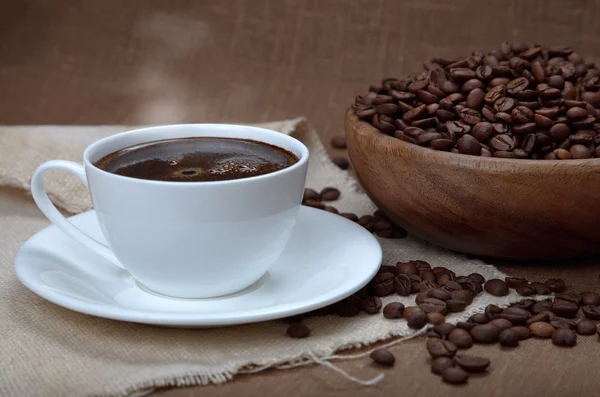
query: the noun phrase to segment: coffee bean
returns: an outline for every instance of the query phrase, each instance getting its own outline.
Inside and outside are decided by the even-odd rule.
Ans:
[[[439,357],[432,361],[431,371],[435,374],[440,374],[445,370],[448,368],[454,367],[454,362],[451,358],[447,357]]]
[[[335,310],[338,315],[342,317],[351,317],[355,316],[359,314],[361,309],[360,300],[355,296],[351,296],[335,304]]]
[[[535,322],[548,322],[552,313],[553,312],[547,311],[543,311],[537,314],[536,314],[529,318],[526,322],[527,326]]]
[[[361,300],[360,305],[361,305],[361,309],[367,314],[376,314],[380,312],[382,307],[382,303],[380,298],[375,296],[371,296]]]
[[[596,306],[600,305],[600,294],[599,294],[595,292],[591,292],[587,291],[589,292],[584,292],[580,294],[581,300],[581,304],[584,305],[591,305]]]
[[[481,274],[477,273],[472,273],[466,276],[475,282],[482,284],[485,283],[485,279]]]
[[[504,318],[497,318],[492,320],[487,323],[494,326],[495,326],[501,330],[501,331],[507,329],[512,328],[514,324],[510,321]]]
[[[449,333],[447,337],[449,341],[453,343],[459,349],[467,349],[473,346],[473,339],[469,331],[463,330],[465,329],[455,328]]]
[[[519,342],[520,339],[518,333],[511,329],[504,329],[500,334],[498,338],[499,344],[504,347],[514,347],[518,346]]]
[[[582,320],[577,323],[576,330],[577,334],[582,335],[592,335],[598,332],[596,324],[594,321],[585,319],[587,320]]]
[[[559,301],[559,300],[573,303],[579,305],[581,304],[581,298],[579,294],[571,293],[567,292],[563,292],[555,295],[555,301]]]
[[[565,282],[561,279],[551,278],[547,280],[546,280],[545,284],[547,285],[551,292],[558,293],[563,292],[566,288]]]
[[[331,139],[331,144],[334,148],[341,149],[345,149],[346,147],[346,138],[343,136],[336,136]]]
[[[397,319],[402,317],[403,312],[405,308],[404,304],[403,304],[399,302],[391,302],[384,307],[383,312],[383,316],[388,319]]]
[[[468,378],[468,373],[463,370],[463,369],[455,367],[449,367],[441,372],[442,379],[446,382],[452,384],[461,384],[467,382]]]
[[[334,157],[333,159],[332,157],[332,162],[339,168],[344,170],[348,168],[349,167],[349,163],[348,160],[342,157]]]
[[[466,106],[473,109],[478,109],[482,106],[484,101],[485,93],[481,88],[473,88],[469,93],[466,99]]]
[[[561,317],[570,318],[574,317],[577,315],[579,308],[575,303],[558,300],[559,301],[555,301],[551,309],[552,312]]]
[[[451,298],[452,300],[463,301],[469,304],[472,302],[474,295],[472,291],[465,289],[461,289],[463,290],[454,290],[450,292]],[[472,281],[469,282],[472,283]]]
[[[486,306],[484,314],[488,320],[489,321],[493,320],[498,317],[498,316],[502,311],[502,309],[496,305],[492,304],[490,304]]]
[[[412,290],[412,284],[411,280],[408,275],[404,274],[398,274],[394,279],[394,288],[397,294],[401,296],[407,296],[411,294]]]
[[[506,309],[502,311],[498,318],[503,318],[508,320],[514,325],[518,325],[525,324],[527,320],[531,317],[531,313],[528,311],[514,306]]]
[[[528,284],[524,284],[517,287],[516,290],[517,293],[522,296],[531,296],[536,294],[536,291],[534,287]]]
[[[489,324],[479,324],[471,329],[470,332],[473,338],[474,342],[479,343],[495,343],[498,339],[499,334],[501,330],[499,328]]]
[[[569,319],[561,317],[555,315],[551,317],[549,321],[552,326],[556,329],[561,328],[568,328],[574,330],[575,330],[577,321],[573,319]]]
[[[394,279],[395,275],[391,273],[381,273],[377,274],[369,284],[369,287],[374,296],[383,297],[392,294],[394,291]]]
[[[527,284],[527,280],[525,278],[511,277],[507,277],[506,276],[505,281],[508,287],[511,288],[515,289],[520,286],[526,284]]]
[[[420,274],[423,281],[431,282],[432,283],[436,283],[437,279],[434,273],[430,271],[424,271],[426,272],[422,272],[418,273]]]
[[[402,119],[407,122],[411,122],[421,117],[426,114],[426,106],[427,105],[423,104],[421,105],[416,107],[408,111],[403,115]]]
[[[402,313],[402,318],[406,320],[408,320],[411,316],[417,312],[419,312],[422,310],[418,307],[416,306],[407,306]]]
[[[550,323],[544,322],[535,322],[529,325],[529,329],[534,336],[542,338],[550,338],[554,332],[554,328]]]
[[[318,192],[313,189],[307,188],[305,188],[304,191],[302,200],[303,202],[309,200],[319,201],[320,200],[320,196]]]
[[[433,327],[433,331],[434,331],[440,335],[442,339],[446,339],[449,334],[455,329],[455,325],[448,323],[444,323],[442,324],[438,324]]]
[[[415,298],[415,302],[417,305],[421,305],[427,297],[427,291],[423,291],[419,293],[418,293],[416,297]]]
[[[310,332],[309,328],[305,325],[301,323],[294,323],[289,325],[286,331],[287,335],[293,338],[304,338],[310,336]]]
[[[569,151],[573,159],[586,159],[591,157],[592,153],[592,152],[589,148],[585,146],[580,144],[572,145]]]
[[[370,358],[376,363],[380,365],[387,366],[393,366],[395,362],[395,358],[393,354],[384,348],[380,348],[375,350],[370,354]]]
[[[582,311],[585,317],[592,320],[600,320],[600,306],[596,305],[587,305],[582,307]]]
[[[477,313],[479,314],[475,314],[468,319],[469,322],[471,322],[479,324],[484,324],[488,323],[489,319],[488,318],[485,314]]]
[[[320,196],[321,200],[326,201],[332,201],[337,200],[340,196],[340,192],[338,189],[331,187],[326,187],[321,191]]]
[[[460,119],[465,123],[470,125],[474,125],[482,121],[482,116],[480,112],[474,109],[467,108],[460,110],[459,115]]]
[[[524,326],[515,326],[509,329],[513,330],[516,333],[520,341],[521,340],[525,340],[529,338],[531,334],[531,332],[529,328]]]
[[[407,322],[409,327],[413,329],[420,329],[424,327],[428,322],[427,314],[420,310],[415,312],[409,317]]]
[[[397,272],[400,274],[413,275],[419,274],[418,273],[417,269],[414,263],[410,262],[397,262],[396,265]]]
[[[484,372],[488,368],[490,364],[490,360],[486,358],[477,356],[462,354],[460,354],[455,357],[455,363],[466,371],[473,373],[480,373]]]
[[[501,134],[496,136],[490,140],[490,145],[494,150],[499,151],[510,151],[514,149],[514,143],[513,138],[506,134]]]
[[[478,140],[471,135],[465,134],[457,141],[457,147],[460,153],[464,154],[475,155],[477,156],[481,154],[481,147]]]
[[[530,285],[536,290],[536,294],[541,295],[546,295],[551,293],[551,291],[549,287],[546,284],[538,282],[535,282]]]
[[[550,135],[554,141],[562,141],[565,139],[567,139],[570,131],[569,126],[563,123],[557,123],[550,128]]]
[[[428,322],[434,325],[444,324],[445,322],[445,317],[442,313],[432,312],[427,314]]]
[[[447,306],[445,302],[441,300],[433,298],[426,298],[423,303],[419,305],[419,306],[423,312],[428,313],[436,312],[438,313],[445,314],[447,310]]]
[[[457,322],[456,327],[462,329],[469,331],[478,324],[476,323],[468,322],[464,322]]]
[[[508,295],[509,291],[507,284],[503,281],[499,279],[491,279],[486,282],[484,286],[485,290],[492,295],[497,296],[503,296]]]
[[[467,302],[460,300],[455,300],[451,299],[451,300],[446,301],[447,311],[451,313],[455,313],[464,311],[467,305],[468,305]]]
[[[570,347],[575,345],[577,341],[577,334],[572,330],[568,328],[560,328],[556,329],[552,335],[552,341],[555,345],[562,346]]]
[[[516,104],[514,99],[509,97],[502,97],[495,101],[494,104],[494,109],[498,112],[502,112],[509,113],[511,110]]]
[[[429,353],[432,358],[445,357],[451,358],[455,355],[457,350],[457,346],[453,343],[447,340],[435,339],[431,338],[426,341],[426,346]]]
[[[428,290],[427,293],[427,297],[436,299],[444,301],[451,299],[451,293],[446,290],[433,287],[433,288]]]

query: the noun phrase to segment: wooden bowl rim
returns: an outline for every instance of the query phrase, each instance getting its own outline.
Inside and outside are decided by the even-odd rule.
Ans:
[[[489,165],[503,165],[522,168],[521,166],[528,165],[542,167],[566,169],[580,166],[591,167],[600,169],[600,158],[581,159],[571,160],[545,160],[517,159],[475,156],[436,150],[409,143],[383,133],[378,130],[371,124],[361,120],[358,118],[352,108],[348,108],[346,115],[346,121],[351,123],[351,127],[355,130],[369,135],[375,141],[378,148],[389,150],[388,142],[409,152],[426,156],[432,159],[438,159],[445,163],[459,163],[463,164],[467,163]],[[387,143],[383,146],[381,142]]]

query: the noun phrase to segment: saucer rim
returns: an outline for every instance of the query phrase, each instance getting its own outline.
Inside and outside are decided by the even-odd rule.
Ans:
[[[114,320],[144,324],[183,327],[205,327],[239,325],[279,319],[309,312],[332,304],[341,300],[363,288],[374,276],[378,271],[383,260],[383,252],[380,244],[374,236],[363,228],[355,223],[338,215],[329,213],[325,211],[301,205],[300,217],[303,213],[312,213],[320,217],[327,217],[341,223],[367,238],[366,244],[372,245],[373,255],[372,268],[369,272],[365,272],[364,278],[358,279],[349,286],[324,299],[318,299],[322,294],[309,300],[302,301],[294,301],[289,308],[284,305],[279,308],[260,307],[252,310],[247,313],[233,315],[229,312],[223,313],[197,314],[186,312],[145,311],[122,307],[115,304],[109,305],[100,305],[71,298],[43,287],[36,286],[36,282],[27,275],[26,265],[21,258],[26,251],[34,247],[41,234],[46,234],[61,231],[54,225],[50,225],[35,233],[22,244],[15,256],[14,263],[15,272],[20,282],[33,293],[52,303],[70,310],[87,315]],[[71,220],[93,216],[94,210],[90,210],[67,218]],[[360,263],[363,269],[367,264]]]

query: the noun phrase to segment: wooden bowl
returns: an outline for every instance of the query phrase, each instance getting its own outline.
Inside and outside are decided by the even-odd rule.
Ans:
[[[346,113],[345,125],[348,153],[359,181],[369,196],[380,209],[394,221],[414,235],[437,245],[476,256],[507,259],[534,260],[569,259],[588,257],[600,253],[600,159],[574,160],[520,160],[471,156],[437,151],[411,144],[379,132],[371,124],[360,121],[351,109]]]

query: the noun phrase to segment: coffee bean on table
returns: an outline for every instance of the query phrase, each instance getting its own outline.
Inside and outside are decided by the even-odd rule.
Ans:
[[[462,329],[469,331],[477,325],[477,323],[466,322],[462,321],[464,322],[457,322],[456,327]]]
[[[444,289],[436,288],[434,286],[434,288],[427,290],[427,297],[432,298],[433,298],[445,301],[449,300],[452,296],[451,293]]]
[[[546,311],[550,311],[553,305],[554,304],[550,301],[547,300],[543,301],[539,301],[533,306],[532,311],[533,314],[537,314]]]
[[[514,347],[518,346],[520,338],[519,337],[518,333],[511,329],[504,329],[499,335],[498,340],[500,345],[504,347]]]
[[[477,343],[481,343],[485,344],[490,343],[495,343],[498,339],[499,334],[501,332],[499,328],[489,324],[479,324],[471,329],[470,332],[474,342]]]
[[[549,311],[543,311],[529,318],[526,322],[527,326],[535,322],[548,322],[552,313]]]
[[[458,349],[467,349],[473,346],[473,339],[469,331],[464,330],[459,328],[454,328],[447,337],[447,340],[455,344]]]
[[[502,331],[513,327],[513,323],[510,321],[504,318],[498,318],[491,320],[488,324],[495,326],[498,328]]]
[[[405,308],[405,305],[400,302],[392,302],[388,304],[383,308],[383,316],[388,319],[398,319],[402,317],[402,314]]]
[[[361,305],[361,309],[367,314],[376,314],[380,312],[382,307],[382,302],[380,298],[375,296],[371,296],[361,300],[360,305]]]
[[[346,147],[346,138],[343,136],[336,136],[331,139],[331,144],[334,148],[341,149],[345,149]]]
[[[536,292],[536,294],[541,295],[546,295],[551,293],[551,291],[549,287],[546,284],[538,282],[535,282],[531,284],[534,288]]]
[[[432,358],[445,357],[452,357],[456,354],[457,346],[453,343],[447,340],[429,338],[426,343],[427,349]]]
[[[409,296],[412,291],[412,284],[411,280],[408,275],[404,274],[398,274],[394,279],[394,288],[397,294],[401,296]]]
[[[529,312],[531,312],[532,309],[536,301],[532,299],[524,299],[524,300],[511,304],[510,307],[514,307],[525,310]]]
[[[393,354],[389,351],[383,348],[380,348],[375,350],[370,354],[370,358],[376,363],[380,365],[387,366],[393,366],[395,362],[395,358]]]
[[[432,361],[431,372],[435,374],[441,374],[445,369],[450,368],[455,366],[454,362],[451,358],[447,357],[438,357]]]
[[[463,301],[469,304],[472,302],[474,296],[472,291],[465,289],[461,289],[463,290],[455,290],[450,292],[452,300]]]
[[[548,286],[551,291],[555,293],[559,293],[565,291],[566,287],[565,282],[561,279],[551,278],[547,280],[546,280],[545,284]]]
[[[303,202],[309,200],[319,201],[320,200],[320,196],[318,192],[313,189],[307,188],[305,188],[304,191],[302,200]]]
[[[560,293],[555,295],[555,301],[559,300],[564,301],[575,303],[575,304],[580,305],[581,303],[581,298],[579,294],[564,292],[565,293]]]
[[[585,319],[578,322],[576,328],[576,332],[581,335],[592,335],[596,333],[597,333],[597,326],[595,322],[591,320]]]
[[[462,354],[458,354],[454,360],[456,364],[465,370],[472,373],[481,373],[486,371],[490,364],[490,360],[486,358],[472,355]]]
[[[340,192],[338,189],[331,187],[326,187],[321,191],[320,196],[323,201],[332,201],[337,200],[340,196]]]
[[[437,325],[445,323],[445,316],[440,313],[432,312],[433,313],[428,313],[427,316],[429,323],[434,324],[432,325]]]
[[[531,285],[527,284],[524,284],[519,286],[515,289],[518,294],[522,296],[531,296],[536,294],[536,292],[535,288]]]
[[[516,333],[519,339],[519,340],[523,340],[527,339],[531,336],[531,332],[529,328],[524,326],[515,326],[509,329],[513,330]]]
[[[359,297],[358,299],[356,296],[351,296],[335,304],[335,310],[338,315],[342,317],[350,317],[355,316],[359,314],[361,309]]]
[[[427,314],[422,311],[418,311],[411,315],[407,322],[409,327],[413,329],[420,329],[424,327],[428,322],[428,319]]]
[[[432,329],[437,333],[444,339],[456,328],[453,324],[447,323],[442,323],[444,324],[439,324],[434,326]]]
[[[545,322],[535,322],[529,325],[529,331],[530,329],[532,335],[537,337],[544,338],[551,338],[554,331],[554,327],[549,323]]]
[[[423,292],[419,292],[415,298],[415,302],[417,305],[421,305],[427,297],[427,291],[421,291]]]
[[[415,264],[411,262],[399,262],[396,264],[396,268],[398,272],[398,273],[410,275],[417,275],[418,271]]]
[[[555,301],[551,309],[552,312],[561,317],[572,318],[576,316],[579,310],[578,305],[574,303],[565,301],[559,301]]]
[[[592,320],[600,320],[600,306],[587,305],[589,306],[584,306],[582,307],[582,311],[585,317]]]
[[[496,305],[492,304],[490,304],[486,306],[484,314],[489,319],[487,320],[492,320],[498,317],[498,316],[502,311],[502,309]]]
[[[485,283],[486,280],[485,279],[481,274],[477,273],[472,273],[466,276],[475,282],[482,284]]]
[[[402,313],[402,318],[405,318],[403,319],[408,320],[411,316],[417,312],[421,312],[421,310],[419,307],[415,306],[408,306],[407,308],[406,306]]]
[[[599,294],[595,292],[584,292],[580,294],[581,300],[581,305],[585,305],[585,306],[589,305],[596,306],[600,305],[600,294]]]
[[[484,324],[488,323],[489,320],[488,317],[484,314],[479,313],[472,316],[467,320],[470,322],[471,322],[479,324]]]
[[[492,295],[497,296],[503,296],[508,295],[509,289],[507,285],[503,280],[497,279],[491,279],[486,282],[484,286],[485,290]]]
[[[451,299],[445,302],[446,306],[447,312],[454,313],[460,312],[464,311],[467,305],[467,302],[461,300],[457,300]]]
[[[293,338],[304,338],[309,336],[310,332],[309,328],[305,325],[301,323],[294,323],[289,325],[286,331],[287,335]]]
[[[555,345],[562,346],[570,347],[575,345],[577,341],[577,334],[572,330],[568,328],[560,328],[556,329],[552,335],[552,341]]]
[[[349,166],[349,161],[343,157],[333,157],[332,160],[333,163],[339,168],[343,170],[346,170]]]
[[[508,287],[511,288],[515,289],[521,285],[527,284],[527,280],[525,278],[511,277],[507,277],[506,276],[505,281]]]
[[[556,329],[561,328],[568,328],[575,331],[577,322],[573,319],[569,319],[557,316],[553,316],[549,321],[552,326]]]
[[[468,373],[462,369],[457,367],[449,367],[441,372],[442,378],[445,382],[452,384],[460,384],[465,383],[468,379]]]
[[[369,287],[373,295],[380,297],[387,296],[391,294],[395,291],[394,286],[394,279],[395,275],[392,273],[381,273],[377,274],[369,284]]]

